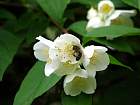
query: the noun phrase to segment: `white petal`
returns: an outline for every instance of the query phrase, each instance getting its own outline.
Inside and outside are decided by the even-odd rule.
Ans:
[[[95,92],[96,86],[96,79],[93,77],[87,77],[89,78],[85,79],[85,84],[83,88],[82,87],[82,91],[88,94],[91,94]]]
[[[93,7],[91,8],[90,9],[87,14],[87,19],[89,20],[95,17],[96,15],[97,17],[97,9],[96,11]]]
[[[95,67],[96,65],[96,71],[100,71],[104,70],[108,67],[109,63],[110,62],[109,57],[107,53],[105,53],[100,55],[99,55],[96,62]]]
[[[33,48],[34,50],[34,54],[36,58],[42,61],[47,61],[49,55],[48,54],[49,50],[48,46],[43,43],[39,41],[39,42],[36,43]]]
[[[84,56],[83,61],[83,66],[86,67],[90,62],[90,58],[87,58],[87,56]]]
[[[94,46],[92,45],[90,46],[88,46],[84,48],[84,52],[83,65],[86,66],[90,63],[90,59],[93,55],[94,53]]]
[[[79,87],[76,87],[76,85],[74,86],[74,83],[73,84],[71,83],[68,84],[64,87],[64,91],[66,95],[76,96],[76,95],[79,95],[81,93],[81,89]],[[76,84],[76,83],[75,84]]]
[[[48,76],[49,76],[53,73],[58,69],[60,63],[59,60],[52,60],[46,64],[45,67],[45,75]]]
[[[96,71],[98,71],[105,70],[109,64],[109,58],[106,52],[107,50],[107,48],[100,46],[93,46],[94,52],[92,55],[92,57],[88,58],[85,57],[84,62],[83,60],[83,65],[88,72],[89,75],[91,76],[95,76]]]
[[[58,50],[54,48],[50,48],[49,51],[49,56],[50,58],[56,60],[54,59],[59,59],[59,57]]]
[[[90,46],[88,46],[84,48],[84,53],[86,57],[87,55],[87,58],[91,58],[94,52],[94,46],[92,45]]]
[[[80,77],[87,78],[88,75],[86,71],[82,69],[78,69],[78,70],[73,73],[74,74],[68,75],[66,76],[64,84],[66,84],[72,81],[76,76]]]
[[[92,30],[92,29],[101,27],[105,26],[105,22],[100,19],[102,18],[98,17],[93,17],[95,18],[90,19],[87,24],[86,29],[88,31]]]
[[[54,47],[54,43],[51,41],[41,36],[35,38],[37,39],[41,42],[49,47],[53,47],[52,48]]]
[[[40,41],[34,44],[36,45],[33,46],[33,50],[43,49],[47,47],[48,49],[48,46],[47,46],[41,42]]]
[[[94,50],[97,52],[103,53],[107,51],[107,48],[102,46],[94,46]]]
[[[87,71],[89,75],[90,76],[95,77],[97,69],[98,68],[94,67],[96,66],[90,63],[86,66],[85,67],[85,68]]]
[[[84,86],[85,85],[84,82],[87,77],[87,75],[86,71],[82,70],[80,71],[82,72],[78,71],[78,73],[66,76],[64,82],[64,90],[67,95],[75,96],[81,93],[83,85]]]
[[[98,5],[98,9],[99,13],[105,15],[109,15],[113,12],[115,8],[113,2],[112,2],[109,0],[104,0],[100,1]]]
[[[59,66],[55,72],[56,74],[60,76],[67,75],[74,73],[74,70],[75,72],[78,66],[78,64],[69,64],[61,62],[59,65]]]
[[[55,42],[55,44],[56,46],[61,46],[62,44],[60,43],[64,43],[63,44],[70,42],[69,43],[79,44],[78,45],[80,44],[80,40],[78,38],[71,34],[63,34],[61,35],[59,36],[61,37],[57,37],[54,42]],[[61,45],[59,45],[59,44],[60,44]]]
[[[52,73],[54,72],[55,74],[59,76],[63,76],[66,75],[71,74],[77,69],[78,65],[79,64],[70,64],[61,62],[59,59],[55,58],[56,59],[52,59],[49,61],[48,62],[46,65],[45,72],[46,76],[48,76]]]
[[[104,23],[104,26],[110,26],[111,24],[111,20],[107,18]]]
[[[75,96],[81,93],[82,92],[86,92],[84,93],[90,94],[94,93],[96,88],[96,79],[93,77],[88,76],[85,70],[80,70],[82,71],[78,71],[78,73],[66,76],[64,82],[64,90],[67,95]]]
[[[90,64],[85,67],[88,71],[90,73],[94,73],[96,71],[100,71],[104,70],[108,67],[109,63],[110,62],[109,57],[107,53],[98,53],[94,59],[94,62],[92,63],[88,63]]]
[[[134,10],[118,10],[114,11],[114,13],[108,18],[111,20],[115,19],[121,15],[128,17],[130,17],[136,15],[136,11]]]

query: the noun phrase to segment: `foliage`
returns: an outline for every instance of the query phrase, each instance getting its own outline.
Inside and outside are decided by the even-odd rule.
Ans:
[[[89,32],[86,31],[86,26],[87,22],[86,17],[88,9],[92,6],[97,7],[97,3],[101,0],[4,0],[0,2],[0,81],[0,91],[1,95],[0,97],[2,100],[0,104],[5,105],[52,105],[56,104],[69,105],[132,105],[140,105],[139,95],[140,91],[139,88],[140,64],[140,53],[139,55],[140,49],[139,47],[140,43],[140,24],[139,20],[140,12],[139,14],[140,6],[140,0],[112,0],[117,8],[128,9],[137,9],[137,15],[132,18],[134,23],[134,27],[127,26],[121,25],[110,25],[112,26],[98,28]],[[62,90],[63,84],[61,80],[64,79],[53,74],[49,77],[45,77],[44,72],[44,66],[45,64],[36,60],[33,53],[33,46],[36,41],[36,37],[40,35],[52,40],[61,34],[66,32],[71,33],[75,35],[81,39],[83,46],[92,44],[105,46],[109,49],[108,54],[109,52],[111,63],[106,71],[97,73],[97,84],[99,84],[95,93],[91,95],[86,95],[82,93],[81,95],[73,97],[65,95]],[[112,38],[112,40],[107,39],[108,36]]]

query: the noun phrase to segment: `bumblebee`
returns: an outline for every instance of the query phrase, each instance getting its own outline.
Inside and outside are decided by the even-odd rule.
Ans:
[[[79,47],[79,46],[74,45],[73,48],[74,51],[73,56],[76,57],[76,61],[79,61],[82,56],[82,53],[80,48]]]

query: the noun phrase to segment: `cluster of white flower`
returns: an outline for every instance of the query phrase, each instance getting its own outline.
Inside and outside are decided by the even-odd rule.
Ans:
[[[88,12],[87,17],[88,21],[89,20],[86,28],[87,30],[88,31],[89,31],[94,28],[97,28],[105,26],[109,26],[114,23],[117,24],[124,24],[122,25],[126,24],[125,25],[133,26],[133,23],[131,19],[130,18],[130,17],[135,15],[136,13],[136,11],[134,10],[115,10],[115,8],[113,2],[112,2],[109,0],[103,0],[98,3],[98,7],[97,10],[92,7]]]
[[[58,75],[63,76],[65,75],[64,83],[63,88],[64,86],[64,90],[67,95],[75,96],[81,93],[82,92],[89,94],[91,94],[95,92],[96,86],[96,81],[95,77],[96,71],[101,71],[106,69],[109,64],[109,57],[107,53],[106,54],[107,48],[101,46],[97,46],[91,45],[84,48],[82,46],[79,39],[73,35],[69,34],[63,34],[56,38],[53,42],[40,36],[35,39],[38,39],[40,41],[36,43],[33,48],[35,57],[40,60],[46,62],[45,69],[45,74],[46,76],[50,76],[53,72],[54,73]]]

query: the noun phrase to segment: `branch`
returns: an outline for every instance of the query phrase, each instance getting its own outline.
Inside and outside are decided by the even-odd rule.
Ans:
[[[58,26],[58,30],[59,29],[64,33],[68,33],[68,30],[64,28],[57,22],[50,17],[49,17],[52,22],[56,25],[57,28]]]

